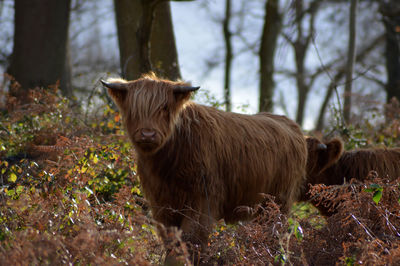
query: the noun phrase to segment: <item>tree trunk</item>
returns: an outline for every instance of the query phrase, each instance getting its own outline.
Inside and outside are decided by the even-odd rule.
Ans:
[[[124,0],[114,0],[120,53],[121,76],[130,80],[138,79],[142,74],[153,71],[159,76],[170,79],[175,80],[180,78],[180,74],[174,34],[169,2],[157,3],[160,1]]]
[[[350,123],[351,105],[352,82],[353,76],[353,72],[355,60],[356,48],[356,24],[357,8],[358,0],[351,0],[350,9],[349,22],[350,20],[349,27],[349,41],[348,48],[346,76],[345,84],[344,97],[344,103],[343,114],[346,124]]]
[[[273,78],[274,70],[274,57],[277,44],[278,37],[281,30],[281,26],[282,20],[281,15],[279,12],[279,0],[267,0],[265,7],[265,13],[264,24],[261,39],[261,43],[259,52],[260,64],[260,81],[259,92],[260,96],[259,101],[259,111],[273,111],[273,102],[274,82]]]
[[[383,20],[385,28],[385,36],[386,40],[385,53],[386,62],[387,78],[386,88],[387,96],[387,102],[389,103],[392,98],[396,97],[399,102],[400,100],[400,33],[400,2],[397,0],[392,0],[386,3],[382,0],[380,11],[383,16]]]
[[[300,40],[295,44],[295,50],[296,72],[296,82],[298,94],[298,105],[296,117],[296,121],[299,125],[303,124],[305,105],[307,96],[309,91],[309,87],[305,80],[305,60],[306,52],[308,45],[307,46],[303,44],[302,39],[298,39]]]
[[[61,89],[64,95],[70,99],[73,99],[72,84],[72,67],[70,51],[70,43],[68,39],[67,41],[65,57],[65,64],[63,74],[61,78]]]
[[[23,90],[39,86],[46,87],[60,80],[60,87],[64,95],[72,95],[71,88],[67,87],[69,75],[65,74],[66,68],[66,61],[70,4],[70,0],[15,0],[14,40],[14,44],[8,73],[14,77],[21,85]],[[23,93],[19,95],[15,95],[23,101],[27,93]],[[11,90],[10,94],[17,94]]]
[[[231,0],[226,0],[225,13],[225,17],[223,23],[223,31],[225,46],[225,62],[224,85],[224,97],[225,101],[226,111],[231,111],[231,104],[230,87],[231,69],[231,65],[233,54],[232,50],[231,35],[232,35],[229,29],[230,22],[231,16]]]
[[[181,78],[180,70],[178,60],[178,55],[175,41],[174,30],[172,22],[170,6],[169,2],[164,2],[157,5],[155,9],[155,14],[151,36],[151,53],[150,55],[153,69],[158,75],[172,80],[176,80]]]
[[[316,130],[321,132],[324,126],[324,120],[326,109],[333,92],[337,85],[344,75],[344,71],[339,71],[334,77],[330,84],[329,85],[323,102],[320,109],[319,114],[317,121]]]
[[[297,83],[302,83],[297,85],[298,87],[298,103],[296,117],[296,122],[301,126],[303,125],[304,115],[305,106],[308,93],[308,87],[301,81],[297,81]]]
[[[296,0],[295,3],[297,34],[297,38],[293,45],[295,54],[296,72],[296,82],[298,94],[298,104],[296,116],[296,121],[300,126],[303,124],[305,104],[309,89],[308,84],[306,84],[305,75],[305,62],[306,54],[308,47],[308,37],[303,36],[303,32],[302,23],[304,16],[303,0]],[[309,34],[311,35],[314,33],[310,32]],[[310,28],[314,28],[311,25]]]
[[[142,12],[142,6],[140,1],[122,0],[115,0],[114,4],[119,45],[121,74],[122,77],[131,80],[139,78],[141,74],[141,56],[137,34]]]

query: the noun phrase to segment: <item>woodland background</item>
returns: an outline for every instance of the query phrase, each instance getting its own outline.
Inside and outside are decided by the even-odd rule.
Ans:
[[[259,111],[270,111],[287,115],[318,136],[341,136],[345,141],[346,149],[375,146],[399,146],[400,118],[400,2],[396,0],[281,0],[219,1],[105,0],[0,0],[0,68],[4,75],[0,80],[0,264],[18,263],[47,264],[75,263],[114,264],[149,264],[162,262],[165,251],[141,192],[136,172],[135,159],[120,123],[120,117],[98,80],[112,75],[134,80],[150,70],[167,79],[183,78],[203,87],[194,100],[223,109],[251,113]],[[298,265],[365,264],[398,264],[400,255],[400,193],[399,180],[390,181],[372,176],[364,183],[353,180],[341,186],[329,187],[317,185],[309,191],[321,199],[321,204],[332,198],[339,207],[339,212],[328,218],[321,217],[308,203],[297,203],[291,216],[282,215],[273,201],[261,210],[262,215],[254,221],[227,226],[221,221],[213,231],[205,260],[215,264],[294,264]],[[183,261],[189,262],[185,246],[173,244],[181,241],[179,231],[168,230],[160,233],[167,234]]]

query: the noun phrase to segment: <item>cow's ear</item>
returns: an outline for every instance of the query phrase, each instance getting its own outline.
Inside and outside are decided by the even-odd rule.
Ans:
[[[102,80],[101,81],[101,82],[107,89],[110,96],[114,101],[120,109],[122,105],[123,107],[123,103],[126,98],[127,92],[128,90],[126,81],[120,80],[109,82]]]
[[[319,163],[321,167],[321,172],[328,168],[337,162],[340,158],[343,152],[343,142],[339,139],[333,139],[325,143],[326,147],[326,149],[320,151],[319,158]]]
[[[340,158],[343,152],[343,142],[339,139],[333,139],[326,143],[328,152],[329,154],[329,158],[336,161]]]
[[[195,87],[189,86],[184,86],[178,85],[180,86],[175,86],[173,89],[173,91],[176,101],[179,102],[183,100],[188,100],[192,92],[196,91],[200,88],[199,86]]]

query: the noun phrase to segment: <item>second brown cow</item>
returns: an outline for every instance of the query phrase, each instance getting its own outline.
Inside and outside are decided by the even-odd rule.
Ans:
[[[329,141],[323,142],[316,138],[308,136],[307,141],[308,152],[307,173],[307,185],[303,187],[300,198],[300,200],[311,200],[313,204],[317,203],[311,199],[307,193],[308,184],[340,185],[353,178],[362,181],[366,179],[371,171],[375,171],[380,178],[387,178],[392,181],[400,176],[400,148],[378,148],[360,149],[349,151],[343,151],[343,144],[341,140],[337,139],[333,139]],[[327,215],[333,214],[328,209],[321,205],[316,206],[322,214]]]

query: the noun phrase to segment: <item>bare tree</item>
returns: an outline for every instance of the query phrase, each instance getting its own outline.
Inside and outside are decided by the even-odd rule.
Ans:
[[[334,91],[343,79],[345,77],[346,69],[346,64],[342,64],[341,66],[336,67],[336,74],[332,78],[328,86],[326,94],[325,94],[323,102],[320,109],[316,124],[316,130],[321,131],[324,126],[324,119],[328,105],[330,99]],[[384,39],[384,35],[379,35],[363,47],[360,48],[355,58],[355,62],[361,62],[378,47],[383,43]]]
[[[232,39],[231,41],[232,34],[229,28],[230,24],[231,16],[231,0],[226,0],[225,5],[225,16],[223,22],[223,31],[225,46],[225,61],[224,84],[224,95],[225,101],[226,111],[231,111],[231,102],[230,90],[231,68],[233,56],[232,47]]]
[[[349,123],[350,119],[351,107],[351,98],[353,78],[353,72],[355,60],[356,48],[356,26],[357,8],[358,0],[351,0],[350,6],[349,21],[349,35],[348,52],[347,56],[346,75],[344,94],[344,105],[343,114],[345,122]]]
[[[247,54],[250,58],[258,54],[258,42],[257,38],[254,38],[247,24],[253,25],[254,21],[252,19],[258,20],[259,18],[251,7],[257,1],[239,1],[225,0],[223,14],[218,13],[215,6],[207,1],[199,3],[199,6],[205,9],[211,19],[212,22],[221,27],[222,31],[223,47],[218,44],[216,45],[215,49],[205,61],[206,65],[206,70],[204,71],[204,75],[208,75],[214,69],[223,65],[223,93],[225,109],[230,112],[233,107],[231,93],[233,79],[232,75],[234,59]],[[253,39],[248,36],[252,35]],[[235,50],[233,44],[235,44]]]
[[[295,13],[294,25],[296,30],[296,38],[293,39],[289,34],[285,33],[283,35],[293,48],[295,59],[296,71],[295,75],[297,91],[298,91],[298,103],[296,115],[296,122],[303,125],[304,115],[307,97],[317,76],[323,72],[318,71],[313,75],[308,75],[305,63],[307,52],[315,31],[315,18],[320,2],[319,0],[315,0],[310,3],[306,9],[303,0],[297,0],[293,2]],[[306,30],[303,24],[307,25],[308,29]],[[304,22],[308,17],[308,23]]]
[[[281,31],[282,17],[279,10],[279,0],[267,0],[265,7],[265,15],[260,47],[259,53],[260,67],[259,103],[259,111],[272,111],[273,107],[273,94],[275,86],[273,76],[275,68],[274,65],[274,58],[278,37]]]

